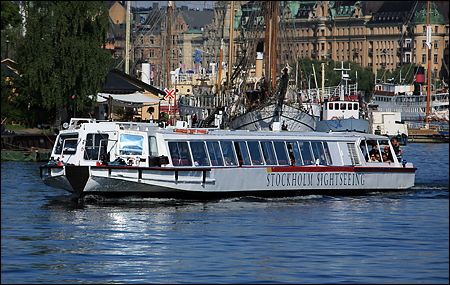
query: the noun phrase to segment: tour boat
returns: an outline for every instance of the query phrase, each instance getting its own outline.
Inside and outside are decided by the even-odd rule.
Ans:
[[[150,197],[199,198],[252,196],[291,196],[315,193],[320,194],[338,194],[348,192],[359,192],[407,189],[413,187],[416,168],[409,162],[401,161],[394,155],[391,162],[372,162],[366,160],[374,144],[379,151],[388,149],[393,153],[394,149],[387,137],[367,133],[299,132],[283,131],[279,123],[275,123],[271,131],[252,131],[190,128],[186,122],[177,122],[177,126],[160,127],[152,123],[97,121],[93,119],[71,119],[70,124],[58,134],[49,163],[40,167],[40,174],[45,184],[66,190],[83,197],[89,194],[103,196],[122,196],[137,195]]]

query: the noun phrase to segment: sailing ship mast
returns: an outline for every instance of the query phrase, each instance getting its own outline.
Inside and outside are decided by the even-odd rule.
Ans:
[[[231,81],[230,83],[231,78],[231,74],[233,69],[232,67],[233,61],[233,55],[234,33],[233,35],[234,29],[234,3],[235,5],[234,1],[231,1],[230,18],[230,23],[229,42],[229,52],[228,71],[228,76],[227,78],[228,86],[231,87]]]
[[[131,1],[126,1],[127,8],[126,19],[126,34],[125,53],[125,73],[129,75],[129,68],[130,48],[130,11]]]
[[[429,14],[430,16],[429,10],[429,6],[430,4],[428,0],[427,3],[427,28],[426,39],[426,43],[428,47],[428,65],[427,86],[427,102],[426,115],[425,122],[428,123],[429,121],[430,99],[431,87],[431,59],[431,31],[432,33],[431,27],[429,23]]]

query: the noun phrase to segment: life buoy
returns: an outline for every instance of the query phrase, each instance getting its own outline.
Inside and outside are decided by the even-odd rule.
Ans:
[[[190,129],[188,130],[189,134],[207,134],[210,133],[206,130]]]
[[[334,116],[330,119],[332,120],[335,119],[339,120],[340,119],[336,116]]]
[[[351,116],[350,119],[355,119],[355,117],[353,116]]]

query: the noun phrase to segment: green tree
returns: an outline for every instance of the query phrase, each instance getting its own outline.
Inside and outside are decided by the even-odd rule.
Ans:
[[[2,31],[10,26],[14,28],[19,26],[21,22],[21,16],[19,12],[19,6],[11,1],[2,1],[1,4],[1,29]]]
[[[17,57],[19,68],[20,79],[16,80],[20,92],[17,99],[23,103],[28,103],[29,107],[34,107],[53,112],[62,109],[73,110],[74,100],[72,96],[76,93],[76,111],[84,111],[93,106],[93,100],[88,96],[96,94],[100,91],[106,78],[110,62],[110,54],[105,50],[107,34],[109,27],[109,13],[107,5],[99,1],[35,1],[31,2],[23,2],[26,15],[26,35],[20,40]]]

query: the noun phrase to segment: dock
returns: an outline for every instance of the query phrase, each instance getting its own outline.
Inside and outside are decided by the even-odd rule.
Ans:
[[[1,134],[1,161],[36,161],[34,162],[48,161],[56,138],[56,134],[46,134],[30,132],[20,132],[12,134]]]
[[[448,130],[444,131],[440,131],[436,129],[424,128],[412,128],[408,130],[409,133],[408,142],[421,143],[449,143],[449,132]]]

